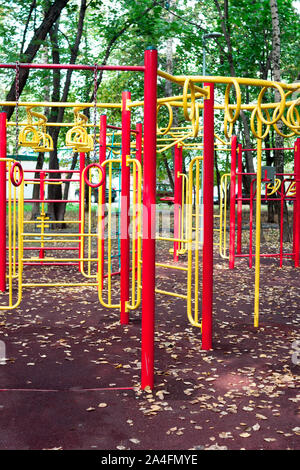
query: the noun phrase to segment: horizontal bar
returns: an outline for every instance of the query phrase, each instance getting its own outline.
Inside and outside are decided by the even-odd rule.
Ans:
[[[38,64],[28,63],[8,64],[4,64],[0,64],[0,68],[7,69],[16,69],[17,65],[21,69],[35,69],[68,70],[89,70],[94,71],[95,69],[99,70],[116,71],[139,71],[144,72],[145,68],[144,66],[127,66],[115,65],[117,66],[109,65],[100,65],[96,64],[94,65],[72,64]]]
[[[23,262],[23,266],[27,265],[34,266],[39,266],[42,264],[46,266],[65,266],[74,265],[78,266],[78,263],[72,262],[57,262],[53,263],[47,262],[43,262],[43,259],[41,259],[40,262]],[[20,263],[16,263],[17,266]]]
[[[76,221],[70,220],[65,220],[61,221],[48,219],[44,221],[45,224],[52,223],[63,223],[78,224],[82,222],[80,221],[74,220]],[[42,221],[43,220],[35,220],[25,221],[24,219],[23,223],[30,224],[35,224],[39,223],[39,225]]]
[[[116,108],[121,109],[121,104],[117,103],[97,103],[95,107],[95,103],[89,103],[67,102],[47,102],[49,101],[41,102],[21,102],[17,102],[19,107],[48,107],[71,108],[79,108],[82,110],[86,108],[92,107],[103,108]],[[16,107],[16,101],[1,101],[0,106],[9,106]]]
[[[51,178],[53,179],[44,179],[43,181],[44,183],[51,182],[61,183],[62,182],[69,182],[71,183],[76,182],[80,182],[80,180],[78,179],[59,178],[56,178],[58,179]],[[34,178],[30,179],[24,179],[24,183],[27,183],[36,182],[40,183],[41,180],[37,178]]]
[[[57,262],[55,261],[62,262],[68,262],[66,261],[75,262],[80,262],[78,261],[85,262],[99,262],[99,258],[49,258],[46,257],[42,258],[37,258],[31,257],[33,258],[23,258],[22,261],[33,262],[44,262],[42,261],[49,262]]]
[[[186,300],[187,299],[187,295],[178,294],[162,290],[158,289],[155,289],[155,292],[159,294],[172,296],[175,297],[181,298]]]
[[[48,283],[25,283],[27,284],[22,284],[22,287],[81,287],[98,286],[98,283],[91,283],[87,284],[81,283],[52,283],[54,284]]]
[[[76,170],[60,169],[24,169],[23,172],[26,173],[47,173],[51,174],[52,173],[70,173],[72,174],[76,173],[80,174],[80,170]]]
[[[45,200],[37,199],[28,199],[24,200],[24,203],[43,203],[41,202],[48,203],[74,203],[78,204],[80,202],[77,200],[59,200],[49,199]]]
[[[161,267],[172,269],[180,270],[184,271],[188,271],[188,268],[187,267],[175,266],[170,265],[162,263],[160,263],[156,262],[155,265]]]
[[[78,247],[48,247],[42,246],[44,247],[23,247],[23,250],[36,251],[41,249],[42,248],[45,250],[70,250],[75,251],[73,250],[78,250]],[[13,248],[16,250],[20,249],[19,248],[18,246]],[[8,250],[9,250],[9,247],[5,248]]]
[[[283,147],[281,148],[265,148],[261,149],[262,151],[264,150],[268,151],[269,150],[294,150],[294,147],[285,148]],[[243,149],[243,148],[240,150],[245,151],[257,151],[257,149]]]
[[[286,176],[295,177],[295,173],[275,173],[275,176]],[[237,170],[236,175],[240,175],[255,176],[258,174],[256,173],[239,172]]]
[[[110,129],[118,130],[122,130],[122,127],[118,126],[110,125],[108,123],[106,127]],[[135,129],[130,129],[130,132],[133,133],[137,133],[139,132]]]
[[[64,237],[75,236],[79,237],[86,236],[92,236],[96,237],[99,235],[97,234],[93,234],[81,233],[83,234],[75,233],[69,233],[59,234],[53,233],[55,234],[48,234],[50,235],[44,234],[44,237]],[[37,233],[29,233],[26,232],[21,234],[23,237],[28,236],[34,236],[36,237],[41,234]],[[53,240],[48,240],[51,241]],[[53,241],[55,241],[54,239]],[[69,239],[68,241],[70,241]]]
[[[284,253],[282,254],[278,253],[270,254],[266,253],[268,254],[260,254],[260,257],[281,257],[279,256],[286,257],[291,257],[295,256],[295,253]],[[235,257],[248,257],[253,256],[251,257],[255,258],[255,254],[249,255],[251,254],[235,254]]]
[[[67,242],[70,243],[79,243],[79,240],[59,240],[52,239],[52,240],[47,238],[46,240],[45,238],[43,239],[40,238],[36,240],[31,240],[23,239],[24,243],[39,243],[44,242],[63,243]]]
[[[179,242],[188,243],[188,240],[177,238],[160,237],[159,236],[155,238],[157,239],[155,240],[164,241],[175,242]]]

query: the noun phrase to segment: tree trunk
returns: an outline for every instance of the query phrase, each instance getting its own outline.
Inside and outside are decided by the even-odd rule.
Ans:
[[[42,43],[45,39],[50,30],[59,17],[63,8],[66,6],[69,0],[56,0],[49,8],[46,12],[43,20],[39,28],[35,31],[34,35],[29,44],[26,50],[20,58],[22,62],[31,63],[39,50]],[[19,78],[19,93],[20,95],[26,83],[29,73],[29,69],[20,69]],[[16,81],[15,78],[6,97],[6,101],[15,101],[16,97]],[[7,119],[9,120],[13,113],[15,107],[9,106],[4,106],[3,110],[7,115]]]
[[[69,63],[73,65],[76,61],[78,54],[83,31],[84,20],[87,7],[87,3],[86,0],[81,0],[81,4],[78,21],[76,37],[71,52]],[[73,70],[69,69],[66,74],[66,78],[61,98],[60,95],[60,74],[53,72],[53,90],[52,101],[67,101],[69,91],[71,83],[71,79]],[[50,152],[49,169],[59,170],[59,164],[57,148],[58,139],[59,137],[60,127],[50,127],[49,133],[53,140],[54,151]],[[55,203],[49,203],[48,208],[50,216],[55,220],[64,220],[66,205],[60,202]],[[54,63],[60,63],[60,58],[57,40],[57,27],[51,30],[50,36],[52,47],[52,58]],[[62,200],[62,190],[61,185],[49,185],[48,192],[48,199]],[[49,122],[62,122],[64,117],[65,108],[61,107],[62,108],[52,108],[49,118]],[[53,178],[61,178],[61,172],[51,174]],[[63,229],[66,224],[61,224]]]

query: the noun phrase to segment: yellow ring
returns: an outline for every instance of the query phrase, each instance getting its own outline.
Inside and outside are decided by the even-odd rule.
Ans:
[[[291,105],[288,109],[287,115],[287,119],[289,124],[289,127],[296,128],[297,130],[295,130],[298,134],[297,129],[298,130],[300,130],[300,115],[298,110],[295,106],[300,104],[300,98],[298,98],[295,102],[291,104]],[[298,120],[297,124],[294,120],[293,116],[294,112],[296,113]]]
[[[157,127],[157,133],[160,135],[164,135],[168,133],[172,125],[173,121],[173,113],[172,106],[167,102],[165,103],[160,103],[157,107],[157,115],[161,106],[166,106],[169,112],[169,120],[167,128],[163,131]]]
[[[192,120],[193,136],[193,138],[196,138],[198,134],[199,130],[199,120],[200,116],[199,115],[199,106],[196,102],[195,107],[195,116]]]
[[[267,121],[263,116],[261,107],[262,101],[262,99],[268,87],[263,87],[259,94],[257,102],[257,110],[258,116],[265,125],[272,125],[278,121],[284,113],[286,101],[286,97],[284,92],[280,85],[276,83],[272,84],[279,92],[281,96],[281,100],[279,104],[279,114],[276,119],[274,119],[271,121]]]
[[[194,119],[195,111],[195,88],[193,83],[190,78],[186,78],[183,89],[183,109],[184,115],[186,120],[191,121]],[[188,111],[188,107],[187,98],[189,86],[190,86],[191,94],[191,103],[190,101],[191,106],[191,110],[190,114]]]
[[[241,105],[241,92],[240,87],[236,79],[232,79],[232,82],[227,85],[226,88],[225,92],[224,105],[225,119],[230,123],[235,123],[238,118],[240,113]],[[235,113],[232,118],[232,112],[229,108],[229,97],[230,91],[232,84],[233,84],[235,88],[236,96],[237,100]]]
[[[296,131],[292,130],[290,134],[285,134],[281,131],[278,128],[276,123],[274,123],[273,126],[277,134],[283,137],[284,138],[288,138],[293,136],[294,134],[295,136]],[[282,122],[289,128],[290,128],[290,126],[288,122],[286,120],[283,113],[283,115],[281,117]],[[278,105],[275,109],[273,113],[273,119],[279,109],[279,103]]]
[[[233,122],[230,122],[228,120],[226,115],[225,114],[224,121],[224,134],[226,138],[230,138],[232,136],[233,128]],[[228,124],[228,121],[229,123],[229,132],[227,128]]]
[[[251,130],[252,132],[255,137],[263,140],[268,134],[270,130],[271,124],[267,124],[267,127],[265,133],[261,136],[258,135],[255,129],[254,123],[255,115],[257,114],[258,110],[257,105],[253,110],[251,114],[250,122]],[[266,108],[265,111],[269,118],[270,116],[269,112]],[[259,119],[259,116],[258,117]]]

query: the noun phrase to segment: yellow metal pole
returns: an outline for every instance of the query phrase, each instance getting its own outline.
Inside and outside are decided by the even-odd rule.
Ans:
[[[8,178],[8,274],[9,296],[9,307],[12,307],[13,303],[12,294],[12,184],[10,178]],[[10,176],[11,172],[11,162],[9,162],[8,167],[8,173]]]
[[[254,327],[259,327],[259,298],[260,276],[260,248],[261,226],[261,170],[262,148],[262,139],[258,137],[257,142],[257,162],[256,203],[256,241],[255,264],[255,291],[254,314]],[[258,115],[258,120],[257,135],[262,137],[262,122]]]
[[[199,164],[199,158],[196,161],[196,199],[195,210],[196,214],[195,227],[195,267],[194,284],[195,288],[194,295],[194,303],[195,301],[194,310],[194,318],[196,323],[198,323],[199,299],[199,241],[199,214],[200,206],[199,189],[200,191],[199,184],[200,180],[199,175],[200,177]]]

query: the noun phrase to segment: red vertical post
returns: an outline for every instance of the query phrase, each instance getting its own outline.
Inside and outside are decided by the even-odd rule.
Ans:
[[[242,250],[242,145],[238,143],[238,192],[237,213],[237,254],[241,254]]]
[[[203,268],[202,291],[202,350],[208,350],[212,349],[212,316],[213,294],[213,226],[214,220],[213,213],[214,209],[213,202],[214,174],[214,83],[204,83],[205,87],[209,90],[209,96],[204,99],[203,138],[203,171],[204,175],[203,192]]]
[[[141,364],[141,386],[143,390],[147,387],[153,388],[154,384],[154,336],[155,314],[155,237],[156,225],[155,221],[156,213],[155,209],[156,199],[156,150],[157,78],[157,50],[154,48],[148,48],[145,52],[144,95],[144,156],[143,205],[143,279],[142,304],[142,341]]]
[[[231,144],[231,169],[230,192],[230,223],[229,246],[229,268],[232,269],[234,268],[235,248],[235,214],[236,210],[235,206],[236,202],[236,168],[237,146],[237,137],[232,135]]]
[[[129,212],[130,208],[130,168],[127,164],[127,158],[130,154],[130,136],[131,112],[127,105],[127,100],[130,100],[132,94],[128,91],[123,91],[122,96],[122,142],[121,171],[121,214],[120,239],[121,261],[121,272],[120,276],[121,288],[121,307],[120,320],[121,324],[129,324],[129,313],[127,303],[129,299],[129,285],[130,263],[130,243],[129,232],[130,216]]]
[[[293,256],[294,262],[295,260],[295,239],[296,221],[297,203],[297,199],[295,194],[295,198],[293,202],[293,249],[292,247]],[[297,166],[296,151],[297,147],[296,142],[298,141],[295,141],[294,148],[294,172],[295,190],[297,187],[296,180],[297,170]]]
[[[143,127],[142,123],[137,123],[136,126],[136,153],[135,157],[142,165],[142,151],[143,131]],[[138,240],[136,235],[136,244],[135,248],[136,252],[136,269],[138,266],[139,261],[137,256],[138,250]],[[136,181],[138,181],[138,169],[136,172]],[[137,221],[138,212],[137,210],[136,219]],[[142,208],[138,208],[139,211]],[[138,187],[137,189],[137,194],[138,192]],[[137,229],[137,226],[134,228]]]
[[[182,177],[178,174],[182,172],[182,146],[178,146],[177,143],[175,147],[174,158],[174,238],[180,238],[181,230],[181,221],[182,199]],[[174,261],[178,261],[178,252],[180,245],[179,241],[174,241],[174,250],[173,257]]]
[[[106,150],[107,128],[107,115],[101,115],[100,118],[99,142],[99,163],[102,164],[106,159]],[[102,242],[101,240],[102,246],[102,257],[101,261],[102,271],[102,287],[103,289],[104,273],[104,252],[105,246],[104,241],[105,219],[105,210],[106,188],[106,177],[102,186],[102,197],[100,202],[101,206],[100,211],[101,209],[101,224],[102,228],[101,230]],[[104,175],[105,173],[105,166],[104,168]]]
[[[0,161],[0,289],[3,293],[6,289],[6,161]],[[7,143],[6,134],[6,113],[0,113],[0,158],[5,160],[6,156],[6,147]]]
[[[283,225],[284,205],[284,199],[285,193],[284,182],[284,178],[282,181],[281,187],[281,191],[280,210],[280,268],[282,267],[283,263]]]
[[[295,227],[294,234],[294,244],[295,262],[294,260],[295,267],[299,267],[300,259],[300,201],[300,138],[297,138],[295,145],[295,170],[296,190],[296,194],[294,202],[294,209],[295,213],[294,220]]]
[[[81,234],[82,230],[81,205],[82,191],[84,191],[84,181],[82,184],[82,176],[85,166],[85,154],[84,152],[80,152],[79,157],[79,234]],[[83,242],[80,236],[79,241],[79,246],[78,251],[79,249],[79,256],[77,257],[81,258],[81,250],[82,252],[81,248],[82,242],[84,246],[84,239]],[[80,261],[78,265],[80,272],[81,263]]]
[[[250,187],[250,203],[249,210],[250,208],[249,223],[249,268],[252,268],[253,245],[253,206],[254,194],[253,185],[255,180],[252,180]]]
[[[40,174],[40,200],[42,203],[42,211],[41,215],[42,217],[45,216],[45,209],[44,205],[45,199],[45,181],[46,173],[43,171],[41,171]],[[39,258],[41,259],[45,257],[45,251],[43,247],[41,247],[39,253]],[[41,220],[41,224],[43,223]]]

